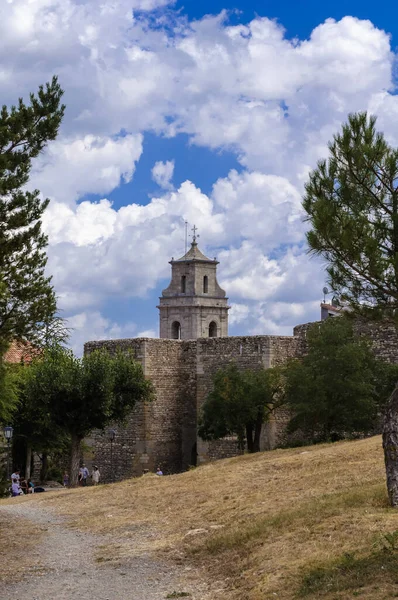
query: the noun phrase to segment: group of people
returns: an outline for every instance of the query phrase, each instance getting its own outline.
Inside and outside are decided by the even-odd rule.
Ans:
[[[34,484],[30,478],[26,479],[20,476],[20,471],[16,470],[11,476],[11,493],[13,497],[34,492]]]
[[[87,481],[90,476],[88,468],[84,464],[79,468],[78,481],[80,486],[87,486]],[[93,470],[91,476],[92,481],[94,485],[98,485],[100,480],[100,472],[97,466],[93,464]],[[63,476],[63,483],[64,487],[69,487],[70,482],[68,473],[66,471]]]
[[[26,479],[20,476],[20,471],[16,470],[11,476],[12,485],[11,490],[13,497],[34,492],[35,488],[34,484],[30,478],[26,480]],[[87,480],[91,477],[94,486],[98,485],[100,481],[100,472],[97,466],[93,465],[91,476],[87,467],[83,463],[79,469],[78,482],[80,486],[87,486]],[[68,473],[64,471],[63,482],[64,487],[69,487],[70,482]],[[164,475],[160,466],[156,469],[156,475],[160,476]]]

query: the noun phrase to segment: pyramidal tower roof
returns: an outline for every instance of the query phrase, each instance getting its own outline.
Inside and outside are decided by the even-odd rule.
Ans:
[[[215,264],[218,264],[218,261],[215,259],[210,259],[203,254],[199,249],[196,241],[198,236],[197,233],[197,228],[195,224],[192,229],[193,233],[191,247],[185,254],[184,256],[176,260],[172,259],[169,264],[172,264],[178,262],[189,262],[194,261],[207,262]]]
[[[191,243],[191,247],[186,254],[182,257],[172,262],[195,261],[202,261],[209,262],[213,263],[218,261],[210,259],[203,254],[198,247],[197,243],[198,242],[194,241]]]

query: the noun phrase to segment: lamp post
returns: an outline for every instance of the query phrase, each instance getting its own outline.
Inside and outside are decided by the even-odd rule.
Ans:
[[[4,434],[5,438],[7,441],[7,479],[11,478],[10,477],[10,468],[9,470],[10,462],[10,445],[13,435],[13,429],[11,426],[7,426],[5,427],[4,428]]]
[[[111,428],[108,432],[108,436],[110,443],[110,457],[111,475],[111,479],[112,483],[114,481],[113,462],[113,443],[115,439],[116,435],[116,431],[112,429]]]

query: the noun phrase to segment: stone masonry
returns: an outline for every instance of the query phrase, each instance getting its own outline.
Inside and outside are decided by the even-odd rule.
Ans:
[[[226,295],[217,282],[217,260],[208,259],[199,249],[196,242],[196,226],[191,247],[179,260],[171,259],[172,274],[170,284],[163,292],[158,306],[160,315],[160,339],[131,339],[91,342],[85,344],[85,354],[101,347],[113,353],[118,349],[131,352],[134,358],[141,363],[145,374],[154,384],[156,396],[151,403],[137,405],[126,424],[115,424],[116,438],[111,442],[108,432],[94,432],[86,442],[85,460],[88,466],[97,463],[104,481],[116,480],[154,470],[159,465],[165,473],[182,471],[194,465],[220,458],[236,455],[238,451],[236,439],[232,437],[210,443],[197,439],[197,424],[201,408],[211,388],[214,374],[222,367],[234,362],[242,369],[262,369],[283,364],[289,359],[302,356],[306,352],[308,324],[296,326],[293,336],[250,336],[228,337],[228,307]],[[395,326],[383,323],[367,324],[356,320],[355,327],[358,335],[366,335],[372,340],[375,354],[384,361],[398,362],[398,336]],[[261,449],[271,449],[286,441],[286,425],[289,418],[287,411],[279,410],[265,426],[261,441]]]
[[[216,272],[218,261],[207,258],[199,249],[194,236],[191,248],[183,257],[177,260],[171,259],[172,275],[170,284],[163,292],[159,300],[160,326],[160,338],[179,339],[187,340],[205,337],[224,337],[228,335],[228,312],[229,308],[225,292],[218,284]]]
[[[151,379],[155,386],[156,398],[146,405],[138,404],[127,422],[122,426],[115,424],[116,437],[112,447],[106,432],[95,432],[87,442],[91,449],[86,452],[86,464],[97,463],[105,481],[139,475],[147,470],[154,471],[159,464],[165,473],[184,471],[191,465],[201,464],[211,460],[237,455],[238,451],[235,438],[229,438],[210,443],[197,439],[197,420],[200,409],[211,387],[213,374],[221,367],[233,361],[241,368],[260,369],[282,364],[290,358],[304,356],[307,347],[306,336],[311,323],[295,327],[293,336],[249,336],[214,338],[200,338],[196,340],[136,339],[90,342],[85,345],[85,353],[101,347],[113,352],[117,349],[131,351],[136,360],[142,364],[145,375]],[[367,324],[358,321],[355,325],[358,335],[365,335],[372,340],[375,353],[381,360],[398,363],[398,336],[396,328],[389,324]],[[262,449],[271,449],[283,442],[288,415],[281,410],[264,428],[261,445]]]
[[[113,427],[116,431],[116,439],[111,445],[106,432],[95,432],[85,443],[92,448],[85,455],[86,464],[97,463],[105,480],[116,479],[142,474],[147,469],[153,471],[159,464],[165,472],[177,472],[213,459],[236,455],[237,448],[235,439],[226,439],[219,442],[206,443],[197,438],[197,426],[198,412],[210,389],[214,373],[222,366],[234,361],[242,368],[259,369],[282,363],[289,358],[300,354],[302,343],[301,336],[286,337],[278,336],[245,336],[241,337],[205,338],[194,340],[136,339],[90,342],[85,345],[85,353],[100,348],[105,348],[112,353],[119,349],[129,351],[142,364],[145,375],[152,380],[156,391],[156,399],[150,403],[137,405],[127,423]],[[285,419],[270,422],[265,428],[262,443],[264,449],[273,448],[278,443]]]

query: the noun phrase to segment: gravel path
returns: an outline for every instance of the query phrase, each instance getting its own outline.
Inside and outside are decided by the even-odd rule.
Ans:
[[[3,585],[0,594],[1,600],[68,600],[72,599],[89,600],[162,600],[174,592],[185,592],[190,594],[190,600],[201,600],[208,597],[204,590],[192,590],[193,582],[183,584],[176,567],[158,560],[147,554],[132,558],[120,565],[99,564],[94,560],[97,546],[106,544],[108,538],[81,532],[68,528],[66,521],[48,510],[25,503],[1,506],[0,511],[30,520],[41,527],[45,532],[32,557],[37,562],[36,573],[11,584]]]

